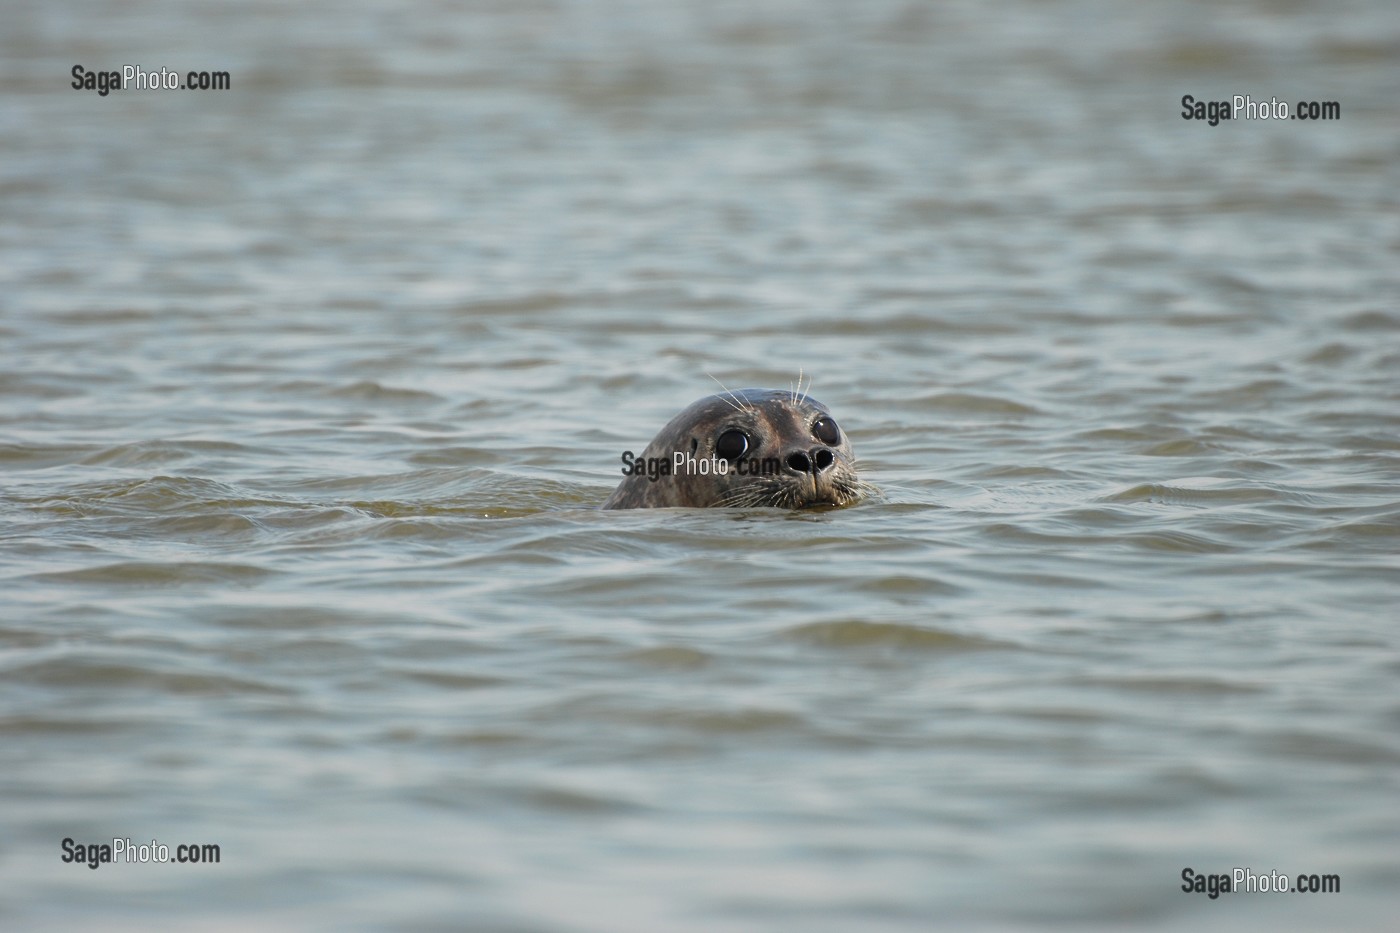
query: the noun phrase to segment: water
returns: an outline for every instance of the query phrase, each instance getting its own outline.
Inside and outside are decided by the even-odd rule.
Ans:
[[[0,50],[0,921],[7,929],[150,928],[593,930],[915,930],[933,925],[1386,928],[1396,906],[1400,559],[1400,181],[1395,93],[1400,26],[1391,4],[1164,4],[1130,16],[1105,3],[914,4],[558,2],[377,9],[367,4],[8,4]],[[680,407],[726,384],[785,387],[802,372],[849,433],[880,498],[829,512],[598,512],[621,466]],[[1340,101],[1339,122],[1194,123],[1179,116],[1184,95]],[[74,65],[230,71],[229,92],[78,92],[67,86]],[[1181,892],[1181,870],[1227,871],[1340,874],[1341,894],[1209,897]],[[219,865],[80,865],[60,862],[62,840],[219,844]]]

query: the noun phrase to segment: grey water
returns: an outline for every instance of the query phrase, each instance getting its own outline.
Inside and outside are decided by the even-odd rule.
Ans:
[[[1389,929],[1400,883],[1400,137],[1400,20],[1390,2],[1050,3],[536,1],[453,4],[13,2],[0,27],[0,925],[7,929],[459,929],[528,931],[919,930],[936,928]],[[625,450],[639,451],[673,413],[724,384],[788,388],[801,373],[849,434],[876,496],[844,510],[602,510]],[[1341,119],[1202,122],[1181,116],[1184,97],[1339,102]],[[229,72],[226,91],[74,90],[71,68],[107,69]],[[1235,870],[1338,876],[1338,893],[1187,893],[1181,875]],[[64,862],[63,842],[218,845],[216,864]]]

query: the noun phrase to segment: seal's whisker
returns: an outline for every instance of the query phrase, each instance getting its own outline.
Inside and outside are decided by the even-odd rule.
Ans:
[[[736,410],[742,412],[747,410],[747,407],[739,397],[713,374],[707,373],[706,375],[716,382],[724,391],[729,396],[724,400],[731,404]]]
[[[761,494],[759,489],[751,487],[744,487],[730,491],[716,503],[723,507],[748,508],[757,505]]]

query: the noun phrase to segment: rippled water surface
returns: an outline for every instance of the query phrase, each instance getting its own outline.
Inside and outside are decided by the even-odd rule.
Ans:
[[[1390,2],[1166,4],[1135,12],[1108,3],[709,3],[542,0],[381,10],[372,4],[8,4],[0,47],[0,927],[33,928],[620,930],[911,930],[950,926],[1388,929],[1400,883],[1400,633],[1400,107],[1400,23]],[[715,385],[789,387],[801,370],[846,429],[879,496],[841,511],[596,510],[619,479],[619,457]],[[1182,94],[1339,101],[1341,121],[1202,124],[1180,118]],[[1340,894],[1209,897],[1181,892],[1181,870],[1227,871],[1339,874]],[[229,71],[229,92],[95,92],[70,89],[71,66]],[[219,844],[219,865],[65,865],[64,840]]]

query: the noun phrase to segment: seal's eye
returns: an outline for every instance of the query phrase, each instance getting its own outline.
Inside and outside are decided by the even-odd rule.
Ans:
[[[720,435],[715,444],[715,454],[727,461],[735,461],[743,455],[749,448],[749,439],[741,430],[731,429]]]
[[[812,434],[823,443],[829,446],[838,446],[841,440],[840,430],[836,422],[831,417],[822,417],[812,424]]]

